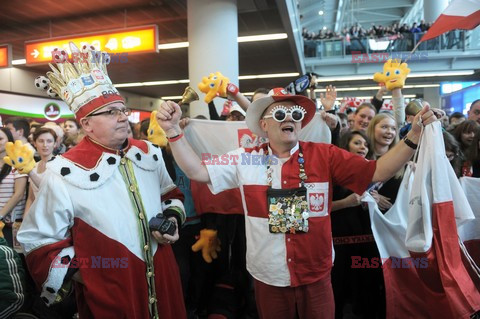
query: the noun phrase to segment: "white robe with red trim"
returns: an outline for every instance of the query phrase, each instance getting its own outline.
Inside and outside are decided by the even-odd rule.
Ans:
[[[42,297],[47,304],[53,304],[69,267],[79,267],[85,285],[76,284],[77,301],[81,318],[151,318],[150,304],[153,298],[158,300],[158,311],[161,318],[185,318],[185,312],[178,268],[171,247],[167,245],[159,245],[148,231],[149,238],[146,243],[140,221],[143,217],[147,222],[168,206],[174,205],[183,209],[183,205],[179,199],[183,197],[170,178],[165,167],[160,150],[148,142],[130,140],[123,159],[131,162],[146,216],[140,216],[131,197],[133,183],[125,181],[120,168],[122,157],[85,138],[82,142],[70,151],[50,162],[38,195],[22,225],[17,237],[27,251],[27,261],[31,274],[42,290]],[[147,267],[144,251],[148,242],[153,258],[156,295],[149,294]]]

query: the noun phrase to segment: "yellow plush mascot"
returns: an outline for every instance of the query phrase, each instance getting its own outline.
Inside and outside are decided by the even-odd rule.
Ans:
[[[390,91],[396,88],[403,88],[405,84],[405,80],[410,72],[407,63],[401,63],[397,60],[389,59],[384,65],[383,69],[383,73],[375,73],[373,80],[379,83],[384,83],[388,91]]]
[[[6,164],[11,166],[17,170],[21,174],[28,174],[35,166],[35,162],[32,149],[26,145],[25,145],[19,140],[15,141],[15,143],[9,142],[5,145],[6,155],[3,159]]]
[[[218,96],[223,97],[227,97],[227,85],[230,83],[229,78],[223,76],[220,72],[216,72],[215,74],[211,73],[207,79],[207,77],[203,77],[201,82],[198,85],[199,90],[205,94],[206,94],[204,101],[209,104],[214,98]]]
[[[168,142],[166,137],[166,133],[164,131],[160,126],[157,121],[156,117],[157,111],[153,111],[150,116],[150,121],[147,133],[147,137],[150,142],[161,147],[165,147],[166,146]]]

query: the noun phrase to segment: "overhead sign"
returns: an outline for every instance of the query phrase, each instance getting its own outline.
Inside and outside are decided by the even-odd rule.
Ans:
[[[9,67],[10,67],[11,63],[11,46],[9,45],[1,45],[0,48],[0,68]]]
[[[69,43],[71,41],[75,43],[79,48],[85,44],[89,44],[94,46],[96,50],[104,51],[109,53],[122,54],[144,53],[153,52],[158,52],[158,30],[156,25],[147,26],[107,31],[93,34],[75,35],[65,37],[25,42],[25,56],[27,65],[48,63],[52,61],[51,53],[55,48],[64,49],[70,54]]]
[[[47,97],[34,97],[4,93],[0,93],[0,115],[7,115],[21,117],[25,117],[37,119],[47,119],[51,121],[61,118],[63,119],[68,118],[73,118],[74,114],[70,110],[65,102]]]
[[[60,117],[61,113],[60,107],[57,103],[53,102],[49,102],[51,103],[46,104],[44,108],[44,114],[45,118],[51,121],[55,121],[56,120]]]

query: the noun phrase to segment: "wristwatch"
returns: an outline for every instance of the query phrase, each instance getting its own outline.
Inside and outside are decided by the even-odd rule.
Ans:
[[[416,144],[409,139],[408,138],[406,135],[403,139],[405,144],[409,147],[415,150],[417,149],[418,145],[419,144]]]

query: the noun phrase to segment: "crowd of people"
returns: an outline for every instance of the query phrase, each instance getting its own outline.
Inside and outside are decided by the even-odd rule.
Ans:
[[[344,54],[342,48],[328,48],[329,52],[322,52],[327,49],[321,40],[337,40],[338,44],[343,43],[345,54],[373,52],[392,52],[411,51],[432,24],[421,20],[420,24],[415,22],[412,25],[395,23],[389,26],[376,25],[372,24],[370,28],[366,29],[357,23],[349,28],[345,28],[340,32],[335,32],[329,29],[322,29],[317,32],[307,30],[303,28],[302,33],[304,41],[304,49],[306,57],[318,57]],[[446,33],[441,38],[440,44],[437,40],[426,41],[419,46],[418,50],[431,50],[443,48],[448,49],[459,49],[466,45],[463,40],[463,31],[454,30]],[[374,39],[378,41],[391,41],[387,49],[379,50],[375,47],[369,47],[368,39]]]
[[[396,36],[400,37],[400,36],[412,33],[422,33],[427,31],[430,27],[432,23],[426,23],[422,19],[419,24],[415,22],[410,26],[406,23],[403,24],[395,23],[389,26],[376,25],[372,23],[371,27],[367,29],[363,28],[360,24],[357,23],[349,28],[347,27],[343,28],[340,34],[329,29],[321,29],[317,32],[307,30],[306,28],[303,28],[302,35],[305,40],[341,39],[362,38],[380,38]]]
[[[385,318],[385,286],[381,267],[370,269],[352,267],[352,257],[378,258],[379,253],[372,235],[369,215],[360,199],[364,192],[370,193],[384,214],[395,202],[407,162],[411,160],[419,143],[424,127],[440,119],[444,127],[445,153],[458,176],[480,177],[480,100],[472,101],[467,117],[457,112],[448,117],[441,110],[433,109],[427,101],[413,100],[406,104],[400,87],[391,88],[393,112],[381,112],[386,87],[381,87],[370,102],[340,114],[335,111],[336,89],[330,85],[320,97],[321,112],[313,95],[290,94],[283,88],[257,89],[250,102],[233,83],[228,83],[225,94],[229,98],[220,116],[213,104],[209,105],[211,121],[244,121],[249,130],[265,143],[237,149],[225,154],[221,159],[240,159],[246,154],[262,158],[254,165],[208,165],[193,149],[185,133],[192,121],[183,116],[179,105],[171,101],[163,102],[151,118],[135,125],[127,122],[131,111],[111,83],[101,82],[114,93],[107,95],[91,90],[97,97],[82,104],[67,99],[76,117],[59,124],[51,122],[42,124],[20,118],[8,118],[0,132],[0,159],[4,159],[0,173],[0,224],[6,241],[0,240],[2,251],[12,255],[5,264],[15,263],[16,276],[6,265],[6,278],[13,279],[6,285],[8,300],[0,302],[0,317],[8,317],[19,311],[31,313],[40,318],[71,318],[78,313],[81,318],[342,318],[349,316],[365,318]],[[299,133],[309,124],[318,123],[317,113],[330,131],[331,144],[299,141]],[[198,211],[198,202],[207,200],[210,206],[206,211]],[[67,76],[56,84],[68,83],[70,73],[52,76]],[[349,242],[344,240],[353,236],[363,240]],[[314,95],[314,80],[309,93]],[[33,170],[25,170],[31,161]],[[69,89],[53,86],[57,91]],[[223,201],[234,205],[220,206]],[[30,159],[28,149],[35,155]]]

